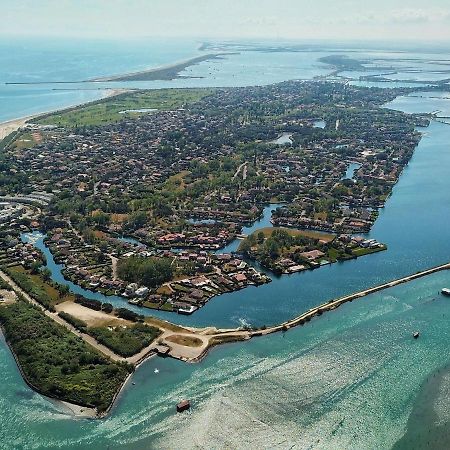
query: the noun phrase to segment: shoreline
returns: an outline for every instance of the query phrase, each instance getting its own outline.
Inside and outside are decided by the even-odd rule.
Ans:
[[[208,355],[210,350],[221,345],[237,342],[244,342],[256,337],[264,336],[279,332],[283,333],[294,327],[302,326],[326,312],[333,311],[345,303],[364,298],[368,295],[425,277],[444,270],[450,270],[450,262],[420,271],[352,294],[334,299],[310,309],[293,318],[273,326],[249,330],[239,328],[231,329],[218,329],[213,327],[203,329],[190,329],[194,336],[198,334],[207,338],[207,343],[199,354],[187,356],[174,355],[170,353],[167,356],[189,363],[199,363]],[[55,405],[60,407],[75,417],[79,418],[102,419],[108,416],[116,405],[127,384],[135,372],[144,362],[158,354],[150,350],[134,363],[134,369],[124,380],[113,397],[110,404],[106,410],[100,413],[95,409],[79,405],[46,395],[28,381],[21,367],[18,358],[2,329],[2,334],[14,358],[20,373],[26,384],[34,391],[45,397]]]
[[[211,336],[210,340],[211,342],[198,357],[186,361],[189,362],[199,362],[208,355],[210,349],[226,343],[249,340],[253,337],[262,336],[268,334],[282,331],[283,332],[292,327],[302,325],[307,322],[312,318],[320,315],[324,312],[333,310],[345,302],[350,302],[354,299],[359,299],[374,292],[391,287],[402,282],[407,282],[419,277],[428,275],[433,270],[438,270],[434,268],[427,271],[423,271],[422,275],[416,274],[403,278],[404,281],[395,280],[366,290],[365,293],[360,292],[352,294],[348,296],[333,300],[313,308],[294,318],[272,327],[264,329],[248,331],[235,329],[218,331]],[[110,405],[107,410],[100,414],[90,415],[85,413],[86,408],[59,400],[53,399],[71,411],[75,417],[104,418],[110,414],[124,389],[134,372],[131,372],[126,378],[114,396]],[[135,366],[135,370],[148,359],[155,355],[151,353],[144,356]],[[78,105],[62,109],[56,111],[63,111],[67,109],[76,108],[93,102],[86,102]],[[44,114],[53,114],[51,113],[44,113],[30,117],[38,117]],[[109,96],[121,94],[123,92],[118,92]],[[441,266],[441,270],[450,268]],[[102,100],[94,100],[95,103]],[[224,339],[221,341],[221,334]],[[218,340],[214,340],[217,335]],[[26,118],[16,120],[25,120]],[[33,390],[38,391],[31,386]],[[108,98],[107,94],[104,98]]]
[[[25,82],[6,82],[5,85],[36,85],[55,84],[60,85],[69,84],[83,84],[105,82],[148,81],[160,81],[164,80],[168,81],[180,78],[197,78],[199,77],[181,76],[180,73],[187,68],[205,61],[209,61],[219,59],[229,55],[235,55],[239,52],[223,52],[219,53],[212,53],[200,55],[147,69],[113,75],[109,75],[82,80],[72,81],[49,81]]]
[[[56,407],[62,407],[64,413],[68,413],[72,416],[79,418],[101,418],[96,409],[85,406],[83,406],[53,397],[51,397],[43,393],[35,386],[30,382],[23,371],[18,358],[14,350],[4,332],[3,326],[0,325],[0,332],[13,357],[20,374],[25,383],[32,391],[37,393],[46,399]],[[110,408],[114,403],[117,395],[117,393],[112,402]],[[122,390],[122,386],[118,392],[118,393]],[[128,380],[128,376],[124,383]]]
[[[169,64],[143,70],[121,74],[95,78],[84,81],[96,83],[103,82],[149,81],[166,80],[172,80],[178,78],[185,78],[180,76],[180,72],[189,67],[205,61],[220,59],[225,56],[235,54],[237,53],[211,53],[209,54],[201,55],[182,60]]]
[[[60,113],[70,109],[80,107],[122,94],[132,91],[129,89],[115,88],[102,88],[95,90],[101,91],[105,91],[101,98],[96,100],[91,100],[86,102],[76,103],[75,104],[47,111],[42,111],[31,115],[19,117],[0,122],[0,141],[4,139],[11,134],[17,131],[31,120],[50,114]]]

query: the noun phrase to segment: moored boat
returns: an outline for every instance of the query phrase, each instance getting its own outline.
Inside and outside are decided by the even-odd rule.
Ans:
[[[450,288],[443,288],[441,291],[442,294],[446,296],[450,296]]]
[[[178,413],[180,413],[182,412],[190,409],[190,401],[188,400],[183,400],[177,404],[176,408]]]

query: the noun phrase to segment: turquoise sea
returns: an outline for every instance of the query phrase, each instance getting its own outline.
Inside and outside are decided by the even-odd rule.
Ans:
[[[289,332],[216,348],[199,364],[191,365],[172,360],[155,358],[144,363],[137,371],[108,418],[98,421],[75,419],[25,385],[6,346],[0,345],[0,369],[4,377],[0,387],[0,448],[122,449],[178,448],[382,449],[449,448],[450,410],[448,405],[450,350],[450,301],[439,294],[441,287],[450,286],[450,272],[441,273],[384,291],[344,306]],[[323,301],[450,260],[450,126],[435,122],[421,130],[424,136],[370,235],[387,244],[388,251],[307,273],[281,277],[268,285],[221,296],[190,317],[164,315],[194,325],[235,326],[245,322],[255,325],[272,324],[293,316]],[[276,53],[247,52],[222,60],[191,67],[190,71],[205,78],[148,83],[154,85],[238,85],[267,83],[294,78],[308,78],[328,72],[316,59],[322,52]],[[196,43],[173,45],[173,51],[148,51],[152,61],[144,53],[145,45],[128,53],[128,64],[116,56],[108,63],[97,55],[114,55],[114,49],[92,47],[84,60],[74,43],[71,58],[62,46],[58,51],[68,60],[77,61],[66,76],[84,75],[91,76],[128,71],[185,58],[196,54]],[[398,98],[386,107],[412,112],[441,110],[450,111],[448,95],[434,93],[419,97]],[[24,96],[10,92],[11,108],[1,101],[0,112],[6,118],[23,116],[20,104]],[[190,398],[194,404],[192,414],[175,415],[174,406],[180,398]],[[26,97],[27,108],[40,108],[39,100],[51,95],[49,88],[40,86],[45,94]],[[0,63],[0,78],[16,78]],[[40,60],[27,68],[41,67],[41,78],[48,77]],[[117,55],[127,55],[127,46],[118,46]],[[412,340],[411,332],[420,329],[421,339]],[[17,61],[14,69],[19,75],[25,73]],[[44,101],[41,109],[57,107]],[[73,92],[67,103],[79,101]],[[153,42],[153,49],[161,48],[162,43]],[[9,86],[1,86],[2,97]]]

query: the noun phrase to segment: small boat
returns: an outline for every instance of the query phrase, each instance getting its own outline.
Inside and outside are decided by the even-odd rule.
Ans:
[[[448,288],[443,288],[441,291],[442,294],[446,296],[450,296],[450,289]]]
[[[135,385],[137,383],[133,382],[132,381],[132,385]]]
[[[418,331],[414,331],[416,332],[413,332],[413,338],[416,339],[420,336],[420,333]]]
[[[176,409],[178,413],[180,413],[182,412],[190,409],[190,401],[188,400],[183,400],[177,404]]]
[[[155,368],[154,371],[155,374],[158,374],[159,373],[159,369]]]

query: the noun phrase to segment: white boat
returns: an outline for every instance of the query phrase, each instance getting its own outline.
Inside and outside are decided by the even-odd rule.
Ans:
[[[443,288],[441,291],[442,294],[446,296],[450,296],[450,289],[448,288]]]

